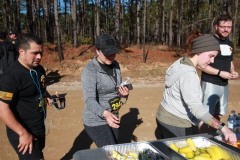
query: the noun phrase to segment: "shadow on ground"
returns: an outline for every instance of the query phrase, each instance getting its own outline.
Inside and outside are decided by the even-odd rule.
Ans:
[[[130,108],[130,111],[121,117],[121,121],[119,132],[119,143],[129,143],[133,141],[137,141],[137,137],[134,135],[133,134],[134,130],[142,123],[143,123],[142,118],[138,119],[139,111],[137,108]],[[74,141],[73,145],[69,151],[60,159],[63,160],[67,160],[72,159],[74,153],[80,150],[90,149],[91,145],[93,142],[84,129],[76,138]]]
[[[133,134],[135,129],[143,122],[141,118],[140,119],[138,118],[139,112],[140,111],[136,108],[130,108],[128,113],[127,113],[121,117],[120,124],[121,122],[120,126],[121,126],[119,130],[119,143],[129,143],[133,141],[137,141],[137,137]]]
[[[89,149],[90,149],[90,147],[93,142],[84,129],[76,138],[74,141],[72,148],[60,159],[63,160],[68,160],[72,159],[74,153],[80,150]]]
[[[47,74],[47,83],[46,81],[47,85],[47,86],[51,85],[60,81],[60,79],[64,77],[65,76],[63,76],[58,73],[59,72],[57,69],[56,71],[50,72]]]

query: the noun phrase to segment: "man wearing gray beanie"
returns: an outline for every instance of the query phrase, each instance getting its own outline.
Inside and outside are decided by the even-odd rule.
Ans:
[[[167,70],[165,79],[166,79],[164,92],[163,95],[163,99],[160,104],[156,115],[157,129],[161,136],[156,138],[160,139],[169,138],[192,135],[193,134],[197,134],[198,132],[195,126],[198,126],[201,121],[212,127],[221,131],[224,135],[226,140],[227,140],[231,143],[235,143],[237,140],[236,135],[219,121],[210,114],[207,109],[203,106],[202,99],[203,94],[201,89],[200,82],[196,68],[207,68],[209,64],[214,62],[214,59],[217,55],[220,49],[220,45],[216,38],[211,35],[207,34],[203,35],[199,33],[195,33],[189,37],[188,41],[191,47],[191,50],[188,57],[183,57],[174,62]]]
[[[228,38],[229,34],[231,33],[233,21],[232,23],[232,17],[228,15],[221,15],[216,19],[214,27],[215,27],[215,33],[214,37],[219,41],[220,45],[220,50],[213,63],[206,68],[202,68],[201,83],[202,89],[204,93],[203,101],[204,105],[209,111],[209,113],[216,117],[220,120],[222,115],[226,114],[228,110],[228,97],[229,93],[228,80],[238,79],[238,73],[235,71],[233,63],[233,44]],[[208,132],[212,130],[207,129]]]

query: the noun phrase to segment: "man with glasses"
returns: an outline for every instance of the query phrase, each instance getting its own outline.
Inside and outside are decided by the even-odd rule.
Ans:
[[[208,109],[210,113],[220,120],[222,115],[226,115],[228,108],[228,97],[229,93],[228,80],[230,80],[238,78],[238,73],[235,71],[233,63],[233,43],[229,39],[229,35],[232,29],[233,21],[232,17],[228,15],[220,15],[216,20],[214,24],[215,32],[214,37],[219,41],[220,45],[220,50],[217,56],[215,57],[214,62],[207,67],[202,70],[201,81],[202,89],[204,94],[203,99],[204,106]]]

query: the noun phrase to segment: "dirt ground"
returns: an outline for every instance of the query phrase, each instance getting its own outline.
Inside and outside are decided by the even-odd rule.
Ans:
[[[83,104],[83,100],[81,84],[79,76],[83,67],[93,55],[89,50],[90,46],[84,46],[86,47],[75,51],[73,51],[65,48],[66,61],[60,63],[58,62],[55,53],[49,53],[43,60],[43,64],[48,72],[48,75],[50,79],[48,88],[49,92],[53,94],[57,91],[60,93],[67,93],[66,98],[66,109],[58,110],[51,106],[48,107],[46,123],[46,146],[44,150],[45,160],[69,160],[75,152],[79,150],[96,148],[96,146],[87,135],[84,130],[82,120]],[[121,121],[120,134],[120,143],[127,143],[135,141],[143,141],[156,140],[155,132],[156,126],[155,117],[156,111],[161,100],[164,86],[164,77],[165,69],[177,58],[174,52],[172,53],[168,53],[164,51],[157,52],[159,48],[156,49],[156,53],[152,52],[149,52],[147,64],[142,63],[142,59],[141,52],[131,48],[129,49],[125,49],[125,52],[121,54],[117,58],[121,65],[123,76],[124,77],[128,76],[132,78],[132,83],[134,88],[130,93],[128,101],[120,110]],[[10,145],[7,139],[4,125],[0,120],[0,160],[17,160],[17,156]],[[233,81],[230,81],[229,112],[235,109],[237,113],[240,112],[239,102],[240,90],[240,80]],[[51,46],[48,46],[47,52],[50,52]],[[72,51],[71,56],[67,54]],[[227,117],[224,117],[225,122]]]

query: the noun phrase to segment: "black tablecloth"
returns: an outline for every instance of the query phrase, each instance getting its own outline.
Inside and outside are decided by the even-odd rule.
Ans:
[[[179,137],[166,139],[157,140],[153,141],[149,141],[150,145],[151,144],[163,153],[171,160],[186,160],[167,146],[164,142],[165,141],[169,141],[178,139],[182,139],[190,137],[194,137],[199,136],[208,138],[213,141],[234,151],[237,153],[240,153],[240,149],[233,147],[214,139],[214,136],[218,135],[215,133],[211,133],[213,134],[201,134],[183,137]],[[76,160],[108,160],[108,159],[103,149],[101,148],[96,148],[98,149],[94,149],[82,150],[77,152],[73,155],[73,159]]]

